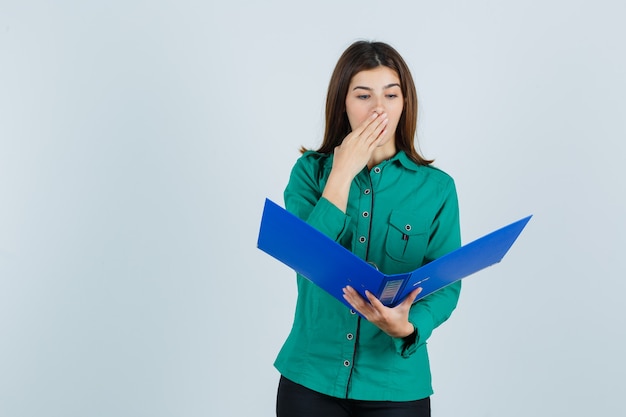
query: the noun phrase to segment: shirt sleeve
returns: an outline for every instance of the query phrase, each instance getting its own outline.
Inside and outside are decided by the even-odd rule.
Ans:
[[[421,299],[412,306],[409,315],[409,320],[415,327],[417,331],[415,339],[408,344],[403,338],[394,339],[396,351],[403,356],[407,357],[414,353],[420,346],[424,344],[431,335],[434,329],[447,320],[457,305],[461,287],[460,280]],[[444,197],[443,202],[431,228],[431,235],[425,258],[427,263],[444,255],[460,247],[461,242],[460,235],[458,200],[454,183],[451,178],[443,193]]]
[[[286,209],[337,242],[344,235],[351,218],[328,200],[321,196],[326,182],[325,167],[326,158],[322,154],[307,152],[297,161],[292,170],[288,184],[284,192],[284,197]]]

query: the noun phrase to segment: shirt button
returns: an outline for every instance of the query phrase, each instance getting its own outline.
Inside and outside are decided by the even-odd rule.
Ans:
[[[362,213],[362,215],[365,219],[366,218],[369,216],[369,212],[365,211]]]
[[[410,231],[412,228],[410,224],[406,224],[408,225],[405,225],[405,229],[406,231]]]
[[[371,191],[370,189],[365,189],[364,192],[365,195],[369,195]]]
[[[352,309],[350,309],[350,314],[354,315],[355,313],[356,315],[356,311]]]
[[[374,170],[374,172],[378,174],[378,173],[382,172],[381,171],[380,167],[375,167]]]
[[[346,360],[345,359],[343,363],[345,367],[349,367],[350,365],[350,361]]]
[[[348,333],[346,336],[348,340],[352,340],[354,336],[352,335],[354,334]]]
[[[360,243],[364,243],[366,240],[367,239],[363,236],[361,236],[360,238],[359,236],[359,241]]]

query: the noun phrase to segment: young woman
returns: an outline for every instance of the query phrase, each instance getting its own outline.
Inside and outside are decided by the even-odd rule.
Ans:
[[[452,177],[434,167],[416,151],[414,144],[417,114],[417,100],[415,86],[408,67],[397,51],[385,43],[360,41],[353,44],[342,54],[331,77],[326,104],[326,125],[323,143],[317,151],[305,151],[294,167],[284,194],[286,208],[382,271],[389,274],[408,272],[459,247],[460,239],[457,195]],[[413,303],[420,290],[416,289],[396,308],[385,307],[370,293],[365,300],[351,287],[344,288],[344,297],[354,308],[350,309],[301,276],[298,276],[298,297],[293,327],[274,364],[281,374],[277,400],[277,417],[334,416],[430,416],[431,379],[426,343],[433,330],[448,318],[456,306],[460,290],[460,281]]]

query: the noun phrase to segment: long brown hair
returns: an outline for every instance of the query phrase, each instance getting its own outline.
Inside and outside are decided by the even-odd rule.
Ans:
[[[346,99],[350,82],[353,76],[361,71],[373,69],[380,66],[385,66],[395,71],[399,76],[402,94],[404,98],[403,110],[396,131],[396,149],[404,151],[412,160],[421,165],[427,165],[433,162],[422,157],[416,149],[414,144],[416,131],[418,103],[415,85],[408,66],[398,52],[388,44],[380,42],[358,41],[348,47],[340,57],[332,74],[328,88],[325,113],[326,122],[323,143],[317,152],[332,154],[334,150],[351,131],[351,127],[346,112]]]

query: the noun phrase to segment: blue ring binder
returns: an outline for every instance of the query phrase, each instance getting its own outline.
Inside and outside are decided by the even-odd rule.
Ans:
[[[342,289],[349,284],[365,298],[365,290],[369,290],[385,305],[393,307],[398,304],[415,288],[423,287],[415,302],[450,284],[501,261],[533,215],[530,215],[479,238],[409,273],[387,275],[365,261],[305,222],[270,200],[266,198],[257,243],[258,248],[280,261],[313,282],[350,308],[352,307],[343,299]]]

